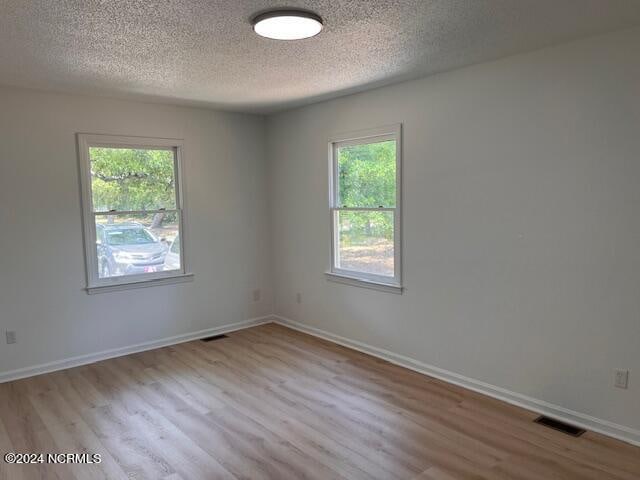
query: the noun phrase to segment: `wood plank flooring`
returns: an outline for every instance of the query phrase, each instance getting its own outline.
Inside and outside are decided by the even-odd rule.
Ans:
[[[640,478],[640,449],[590,432],[577,439],[533,423],[535,414],[278,325],[270,324],[228,334],[228,338],[207,343],[196,341],[21,380],[0,385],[0,452],[22,452],[99,453],[103,458],[100,464],[48,465],[8,465],[0,460],[0,479],[156,479],[177,480],[210,479],[382,479],[451,480],[455,479],[630,480]]]

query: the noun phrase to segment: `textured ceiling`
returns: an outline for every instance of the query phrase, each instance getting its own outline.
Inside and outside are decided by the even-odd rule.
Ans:
[[[640,24],[640,0],[329,0],[307,1],[209,0],[0,0],[0,84],[114,96],[127,96],[256,112],[267,112],[492,59],[585,36],[628,27]],[[281,42],[260,38],[253,33],[249,21],[253,14],[266,8],[299,6],[314,10],[325,19],[325,29],[319,36],[301,41]]]

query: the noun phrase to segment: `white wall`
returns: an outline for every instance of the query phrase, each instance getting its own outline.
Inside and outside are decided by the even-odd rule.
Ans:
[[[276,313],[293,320],[562,407],[639,430],[640,421],[640,28],[595,38],[346,97],[279,114],[268,120],[269,169]],[[333,134],[398,122],[404,125],[404,292],[402,296],[328,282],[323,276],[329,260],[327,169],[327,139]],[[613,368],[631,368],[630,390],[613,389]],[[296,292],[302,292],[302,304],[295,303]]]
[[[221,113],[205,110],[4,88],[0,90],[0,328],[3,337],[0,343],[0,373],[72,357],[188,333],[268,314],[272,312],[264,151],[264,119],[257,116]],[[184,139],[185,184],[188,219],[187,251],[195,277],[194,282],[94,295],[86,295],[76,144],[75,132],[103,133]],[[18,344],[5,345],[4,329],[17,331]],[[262,302],[252,302],[252,289],[262,289]]]
[[[265,123],[262,117],[0,87],[0,330],[17,330],[18,344],[0,343],[0,376],[9,371],[224,325],[275,312],[279,315],[525,395],[632,428],[640,429],[640,155],[640,29],[595,38],[330,101],[273,116]],[[75,132],[184,138],[185,142],[186,184],[189,220],[187,249],[195,279],[190,283],[94,295],[86,295]],[[404,124],[404,272],[406,292],[401,296],[327,282],[323,274],[328,264],[327,139],[333,134],[397,122]],[[612,368],[631,368],[630,390],[613,389]],[[262,302],[252,303],[251,290],[261,288]],[[274,308],[270,284],[276,284]],[[302,293],[302,304],[295,303],[296,292]]]

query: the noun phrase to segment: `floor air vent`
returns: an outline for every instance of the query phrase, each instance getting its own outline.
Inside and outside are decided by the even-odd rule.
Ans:
[[[586,430],[576,427],[554,419],[544,416],[540,416],[534,420],[534,422],[545,426],[559,431],[572,436],[577,437],[581,436]]]
[[[205,342],[209,342],[217,340],[224,338],[228,338],[228,336],[223,334],[219,334],[221,335],[215,335],[207,337],[201,339],[201,341]]]

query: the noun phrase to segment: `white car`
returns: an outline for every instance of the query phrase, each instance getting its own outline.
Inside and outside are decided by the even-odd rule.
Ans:
[[[180,270],[181,267],[180,262],[180,237],[176,236],[171,245],[165,257],[164,262],[163,270],[167,271],[174,270]]]

